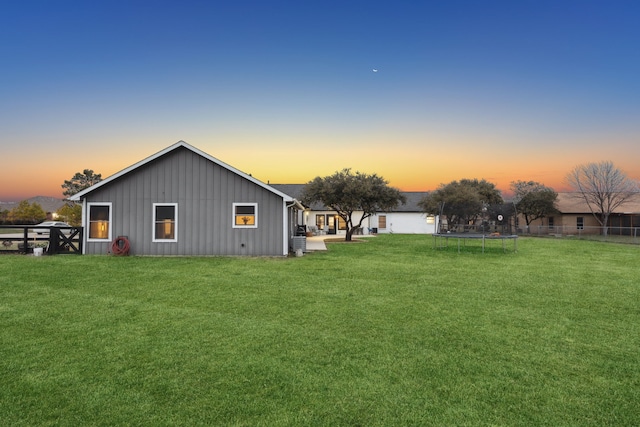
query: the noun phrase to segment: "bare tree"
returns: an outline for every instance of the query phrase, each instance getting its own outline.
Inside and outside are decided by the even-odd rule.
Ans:
[[[638,195],[638,183],[630,179],[623,171],[619,169],[610,161],[604,161],[597,163],[590,163],[576,166],[566,177],[568,183],[577,192],[577,196],[585,201],[593,215],[602,227],[602,233],[606,236],[609,217],[617,208]]]

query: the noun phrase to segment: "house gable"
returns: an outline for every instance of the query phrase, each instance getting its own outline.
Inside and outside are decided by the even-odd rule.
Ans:
[[[109,225],[112,237],[125,236],[131,243],[131,254],[160,255],[267,255],[278,256],[287,254],[287,205],[294,201],[291,197],[207,155],[182,141],[110,177],[74,196],[74,200],[82,200],[85,207],[83,222],[86,228],[90,226],[85,206],[107,203],[111,206],[112,221]],[[158,220],[156,207],[169,208],[170,221],[175,221],[175,234],[171,234],[171,238],[157,238]],[[237,226],[235,208],[245,205],[256,207],[255,214],[260,216],[253,219],[258,226],[247,227]],[[107,253],[112,243],[109,239],[88,239],[85,246],[86,253]]]
[[[253,183],[277,194],[286,201],[293,201],[292,197],[270,186],[235,168],[181,140],[174,144],[124,169],[110,176],[96,184],[68,198],[73,201],[79,201],[87,194],[92,192],[101,187],[108,184],[112,181],[116,180],[129,173],[160,158],[177,149],[184,148],[236,174]]]

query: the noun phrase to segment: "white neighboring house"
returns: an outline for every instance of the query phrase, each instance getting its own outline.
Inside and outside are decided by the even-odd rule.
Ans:
[[[438,216],[429,216],[422,212],[418,204],[420,200],[428,194],[427,192],[401,192],[406,198],[406,203],[398,205],[393,211],[385,212],[380,212],[364,220],[362,227],[362,234],[369,234],[373,233],[382,234],[390,233],[407,234],[433,234],[437,232]],[[298,224],[304,224],[309,231],[317,231],[321,233],[343,235],[347,233],[343,220],[337,216],[336,212],[321,204],[314,204],[299,212]],[[299,200],[304,184],[271,184],[272,187]],[[356,223],[362,217],[362,212],[355,212],[353,218]]]
[[[406,204],[400,205],[390,212],[379,213],[365,220],[370,222],[370,228],[377,228],[377,233],[419,234],[433,234],[437,232],[437,217],[432,215],[428,215],[423,212],[417,203],[429,193],[425,192],[401,192],[407,199]]]

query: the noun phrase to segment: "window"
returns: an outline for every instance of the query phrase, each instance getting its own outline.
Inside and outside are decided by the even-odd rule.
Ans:
[[[337,218],[338,220],[338,226],[339,230],[346,230],[346,222],[343,218],[338,216]]]
[[[258,221],[257,212],[258,208],[256,203],[233,203],[233,228],[257,228]]]
[[[324,230],[325,224],[325,215],[323,214],[316,214],[316,221],[315,221],[317,229],[320,230]]]
[[[89,230],[88,241],[107,240],[111,240],[111,203],[88,203],[87,205],[89,221]]]
[[[554,217],[549,217],[548,220],[548,225],[549,229],[553,229],[554,227]]]
[[[380,215],[378,218],[378,228],[381,229],[386,229],[386,215]]]
[[[577,217],[577,229],[580,230],[584,229],[584,217]]]
[[[177,204],[174,203],[170,204],[153,203],[153,242],[177,242],[177,223],[178,219]]]

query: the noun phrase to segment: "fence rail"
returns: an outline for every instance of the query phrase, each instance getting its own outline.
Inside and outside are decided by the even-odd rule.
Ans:
[[[563,225],[555,226],[531,226],[533,227],[519,226],[516,231],[510,225],[484,225],[458,225],[444,232],[458,233],[483,234],[497,233],[502,235],[515,234],[522,236],[561,237],[612,242],[635,244],[640,244],[640,227],[630,227],[610,226],[606,227],[584,226],[583,227]]]
[[[540,226],[532,227],[528,230],[519,230],[518,234],[525,235],[549,236],[558,237],[566,237],[582,239],[616,242],[625,243],[640,244],[640,227],[620,227],[616,226],[602,227],[586,226],[582,227],[561,225],[559,226]]]
[[[24,253],[22,254],[34,253],[35,248],[41,248],[43,253],[48,255],[73,253],[82,255],[83,227],[47,227],[32,225],[0,225],[0,253]]]

